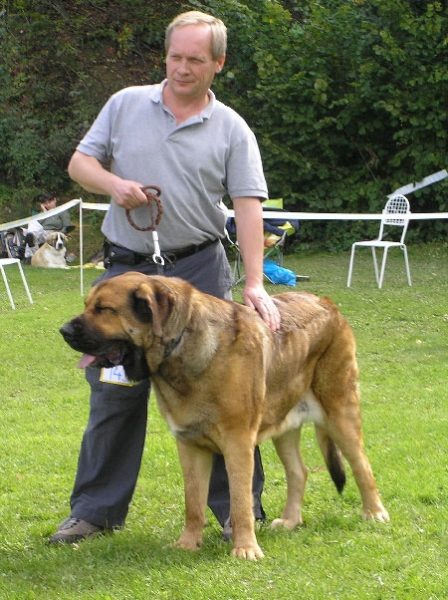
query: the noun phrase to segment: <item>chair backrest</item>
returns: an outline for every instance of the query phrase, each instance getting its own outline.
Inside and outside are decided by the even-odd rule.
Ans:
[[[270,198],[265,200],[262,203],[263,206],[267,208],[274,209],[282,210],[283,208],[283,198],[276,198],[274,199]]]
[[[384,235],[385,226],[396,226],[402,228],[400,243],[404,243],[404,241],[409,222],[409,217],[411,213],[408,199],[405,196],[397,194],[389,198],[382,212],[383,215],[380,228],[379,239],[382,240]],[[403,218],[395,216],[399,214],[403,214]],[[388,215],[395,215],[392,217]]]

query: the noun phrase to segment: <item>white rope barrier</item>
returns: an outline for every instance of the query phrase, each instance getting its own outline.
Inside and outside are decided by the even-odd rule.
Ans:
[[[79,205],[79,227],[80,249],[80,283],[81,295],[84,295],[84,243],[83,230],[84,210],[94,210],[107,211],[109,207],[109,203],[88,203],[79,198],[65,203],[51,210],[28,217],[0,224],[0,232],[25,226],[34,221],[40,221]],[[302,221],[308,220],[323,221],[336,220],[340,221],[342,220],[365,221],[380,220],[384,217],[382,213],[355,213],[295,212],[268,210],[270,211],[263,211],[263,219],[297,220]],[[434,213],[412,213],[407,217],[412,220],[448,219],[448,212],[438,212]],[[388,219],[403,219],[403,213],[396,214],[388,214]],[[234,217],[234,211],[229,209],[228,217]]]
[[[431,185],[448,177],[448,173],[446,169],[443,169],[428,176],[422,179],[421,181],[405,185],[397,189],[387,196],[389,198],[394,195],[400,194],[407,195],[415,191],[427,186]]]
[[[317,213],[307,212],[268,211],[267,211],[263,211],[263,219],[277,219],[288,220],[292,219],[301,220],[380,220],[385,216],[381,213],[374,214],[372,213],[329,213],[321,212]],[[448,212],[438,212],[436,213],[411,213],[406,217],[412,220],[447,219],[448,219]],[[396,218],[403,219],[405,213],[388,213],[388,218],[392,219]],[[229,216],[234,216],[234,211],[229,211]]]
[[[44,220],[50,217],[60,213],[68,210],[81,203],[82,203],[82,199],[81,198],[75,199],[56,207],[56,208],[27,217],[0,224],[0,232],[25,226],[31,222]]]

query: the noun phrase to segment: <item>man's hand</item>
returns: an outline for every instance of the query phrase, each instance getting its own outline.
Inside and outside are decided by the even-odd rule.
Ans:
[[[280,314],[275,304],[262,285],[255,287],[249,287],[247,284],[243,292],[243,301],[248,307],[253,308],[258,311],[261,316],[266,323],[273,331],[277,331],[280,327],[281,323],[281,319]]]
[[[145,193],[143,192],[141,183],[129,180],[125,180],[117,178],[114,182],[113,189],[111,196],[114,202],[119,206],[127,210],[131,210],[139,207],[140,206],[148,204],[148,199]]]

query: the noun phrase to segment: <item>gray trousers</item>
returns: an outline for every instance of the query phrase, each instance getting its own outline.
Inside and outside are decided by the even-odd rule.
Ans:
[[[145,380],[132,387],[100,382],[100,371],[89,367],[86,371],[86,378],[91,388],[89,421],[83,437],[74,487],[71,497],[71,516],[108,528],[121,527],[125,522],[140,468],[146,434],[148,402],[151,382]],[[229,297],[232,277],[224,249],[219,242],[192,256],[183,259],[165,268],[163,275],[180,277],[190,282],[202,291],[221,298]],[[228,482],[224,461],[222,455],[214,455],[213,468],[210,484],[208,504],[222,526],[229,516],[230,508]],[[261,502],[264,480],[264,476],[259,449],[256,448],[253,486],[254,502],[254,515],[256,519],[264,519],[265,515]],[[98,279],[107,279],[131,270],[153,275],[157,273],[156,266],[150,262],[131,266],[115,263]]]

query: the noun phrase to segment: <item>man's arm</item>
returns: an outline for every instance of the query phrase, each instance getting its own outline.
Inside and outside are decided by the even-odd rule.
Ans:
[[[125,180],[115,175],[103,167],[103,165],[94,157],[75,151],[70,161],[68,168],[68,172],[70,177],[88,191],[97,194],[106,195],[111,197],[115,203],[123,208],[131,210],[147,203],[147,198],[142,189],[142,184],[129,180]]]
[[[268,325],[275,331],[280,327],[280,315],[277,308],[263,286],[263,257],[264,239],[262,209],[260,199],[253,197],[235,198],[233,202],[238,241],[245,269],[245,288],[243,292],[243,299],[246,305],[257,310]]]

